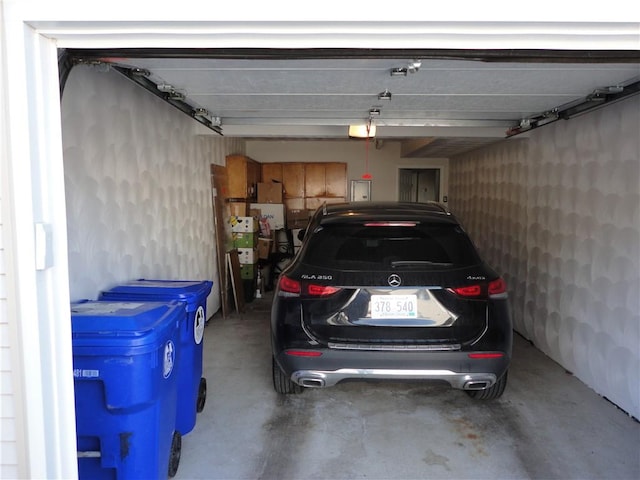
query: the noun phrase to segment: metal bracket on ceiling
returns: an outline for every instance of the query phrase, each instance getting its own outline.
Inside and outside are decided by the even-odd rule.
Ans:
[[[148,91],[175,107],[192,118],[223,137],[220,118],[216,116],[213,121],[208,118],[209,112],[205,109],[189,104],[185,93],[165,84],[157,84],[149,79],[150,74],[147,70],[136,68],[111,65],[113,69],[144,88]]]
[[[581,99],[552,109],[537,115],[521,119],[518,125],[507,130],[506,137],[511,137],[554,122],[561,119],[568,120],[583,114],[640,93],[640,81],[636,81],[625,86],[618,85],[600,88],[595,89],[592,93]]]

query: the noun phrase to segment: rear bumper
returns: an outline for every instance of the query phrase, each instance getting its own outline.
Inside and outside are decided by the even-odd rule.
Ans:
[[[452,388],[470,390],[480,390],[491,387],[507,370],[510,362],[510,351],[498,358],[471,359],[468,352],[459,351],[451,352],[391,352],[369,351],[344,351],[329,349],[314,350],[322,355],[310,357],[289,355],[285,351],[276,355],[276,361],[291,380],[300,386],[320,388],[332,386],[345,380],[419,380],[447,382]]]
[[[311,370],[295,370],[291,376],[292,381],[304,387],[313,387],[317,388],[330,387],[344,380],[351,379],[368,380],[372,379],[445,381],[454,388],[468,390],[480,390],[491,387],[498,380],[494,373],[461,373],[445,370],[431,370],[425,369],[415,370],[409,369],[405,370],[391,369],[353,369],[343,368],[333,371]]]

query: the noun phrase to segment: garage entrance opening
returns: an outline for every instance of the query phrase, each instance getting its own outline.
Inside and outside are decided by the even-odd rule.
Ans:
[[[440,201],[440,169],[436,168],[431,168],[427,169],[399,169],[399,200],[402,201],[424,203],[430,201]]]

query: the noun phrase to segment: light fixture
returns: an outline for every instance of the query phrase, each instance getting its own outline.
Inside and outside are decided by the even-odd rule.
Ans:
[[[415,73],[420,69],[421,65],[421,61],[419,60],[413,60],[413,61],[409,63],[407,68],[409,73]]]
[[[407,76],[408,72],[412,74],[418,72],[422,64],[421,60],[413,60],[408,62],[407,66],[403,67],[395,67],[390,70],[390,76]]]
[[[383,90],[385,91],[379,93],[378,95],[378,99],[381,100],[391,100],[392,94],[388,89]]]
[[[349,126],[348,134],[350,138],[374,138],[376,134],[376,125],[369,120],[366,124],[357,124]]]
[[[381,107],[377,106],[373,106],[369,111],[369,116],[371,117],[376,116],[380,116],[381,114]]]

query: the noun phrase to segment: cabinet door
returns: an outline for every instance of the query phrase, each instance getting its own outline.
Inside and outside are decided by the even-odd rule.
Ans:
[[[261,165],[262,171],[262,178],[264,182],[269,183],[274,181],[278,182],[283,183],[283,163],[264,163]]]
[[[305,190],[304,197],[321,197],[326,196],[326,168],[324,163],[310,163],[305,165]]]
[[[251,159],[248,159],[247,164],[247,198],[253,200],[257,200],[257,184],[261,182],[261,165],[257,162]]]
[[[285,198],[301,198],[305,197],[305,163],[282,163],[282,179],[284,188]]]
[[[226,157],[226,164],[228,179],[228,198],[247,198],[247,158],[241,155],[230,155]]]
[[[325,165],[325,173],[326,191],[325,195],[328,197],[346,197],[347,186],[346,185],[346,163],[329,163]]]

